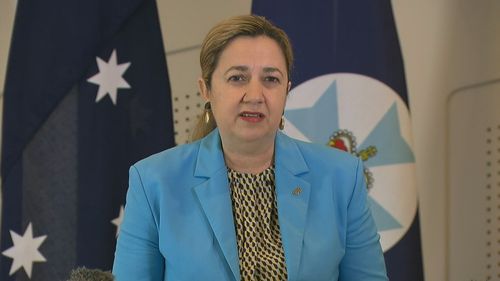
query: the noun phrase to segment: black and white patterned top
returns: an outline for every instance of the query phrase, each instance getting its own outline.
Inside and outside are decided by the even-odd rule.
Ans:
[[[287,273],[278,219],[277,206],[275,195],[274,166],[271,166],[264,171],[258,174],[241,173],[228,168],[228,176],[231,188],[231,193],[239,256],[240,273],[242,281],[259,280],[287,280]]]

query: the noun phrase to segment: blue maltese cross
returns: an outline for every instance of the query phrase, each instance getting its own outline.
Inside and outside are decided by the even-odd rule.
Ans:
[[[343,149],[354,154],[362,159],[365,167],[365,175],[367,179],[368,186],[376,188],[376,178],[370,179],[371,175],[369,168],[380,166],[415,162],[414,156],[411,149],[401,135],[400,128],[400,124],[396,102],[391,105],[380,120],[362,143],[357,146],[354,136],[347,142],[343,142],[344,148],[340,147],[334,143],[339,140],[338,136],[349,134],[348,128],[340,128],[339,123],[338,108],[337,85],[334,80],[312,107],[308,108],[285,110],[286,118],[305,136],[312,142],[324,144]],[[397,229],[402,227],[400,222],[393,216],[380,204],[369,195],[369,200],[374,218],[379,231]],[[361,154],[371,152],[368,156]]]

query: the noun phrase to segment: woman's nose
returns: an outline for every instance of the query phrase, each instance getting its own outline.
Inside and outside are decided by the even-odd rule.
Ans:
[[[245,102],[260,103],[264,101],[264,95],[263,97],[264,92],[264,88],[260,81],[251,81],[245,89],[246,91],[243,97],[243,102]]]

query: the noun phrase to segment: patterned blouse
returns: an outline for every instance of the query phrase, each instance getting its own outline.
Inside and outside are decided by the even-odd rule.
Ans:
[[[277,206],[275,195],[274,166],[272,166],[257,175],[237,172],[228,168],[228,176],[231,188],[231,192],[233,211],[237,237],[237,243],[239,255],[239,261],[241,280],[246,281],[257,280],[261,281],[268,280],[287,280],[287,274],[281,237],[278,221]]]

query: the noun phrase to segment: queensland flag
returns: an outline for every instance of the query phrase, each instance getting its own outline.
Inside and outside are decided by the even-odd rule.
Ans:
[[[49,1],[18,1],[7,72],[4,101],[2,157],[2,178],[3,202],[0,253],[0,280],[66,280],[71,270],[77,266],[109,270],[112,266],[116,237],[119,233],[128,182],[128,169],[135,161],[174,145],[170,87],[155,0],[85,0],[53,0]]]
[[[357,0],[341,0],[319,1],[279,0],[273,1],[253,0],[252,13],[264,16],[285,30],[291,39],[296,57],[291,89],[285,112],[285,133],[306,141],[319,143],[347,151],[361,158],[364,162],[370,205],[381,237],[389,278],[396,281],[424,280],[422,264],[415,169],[407,91],[402,57],[390,0],[361,1]]]

